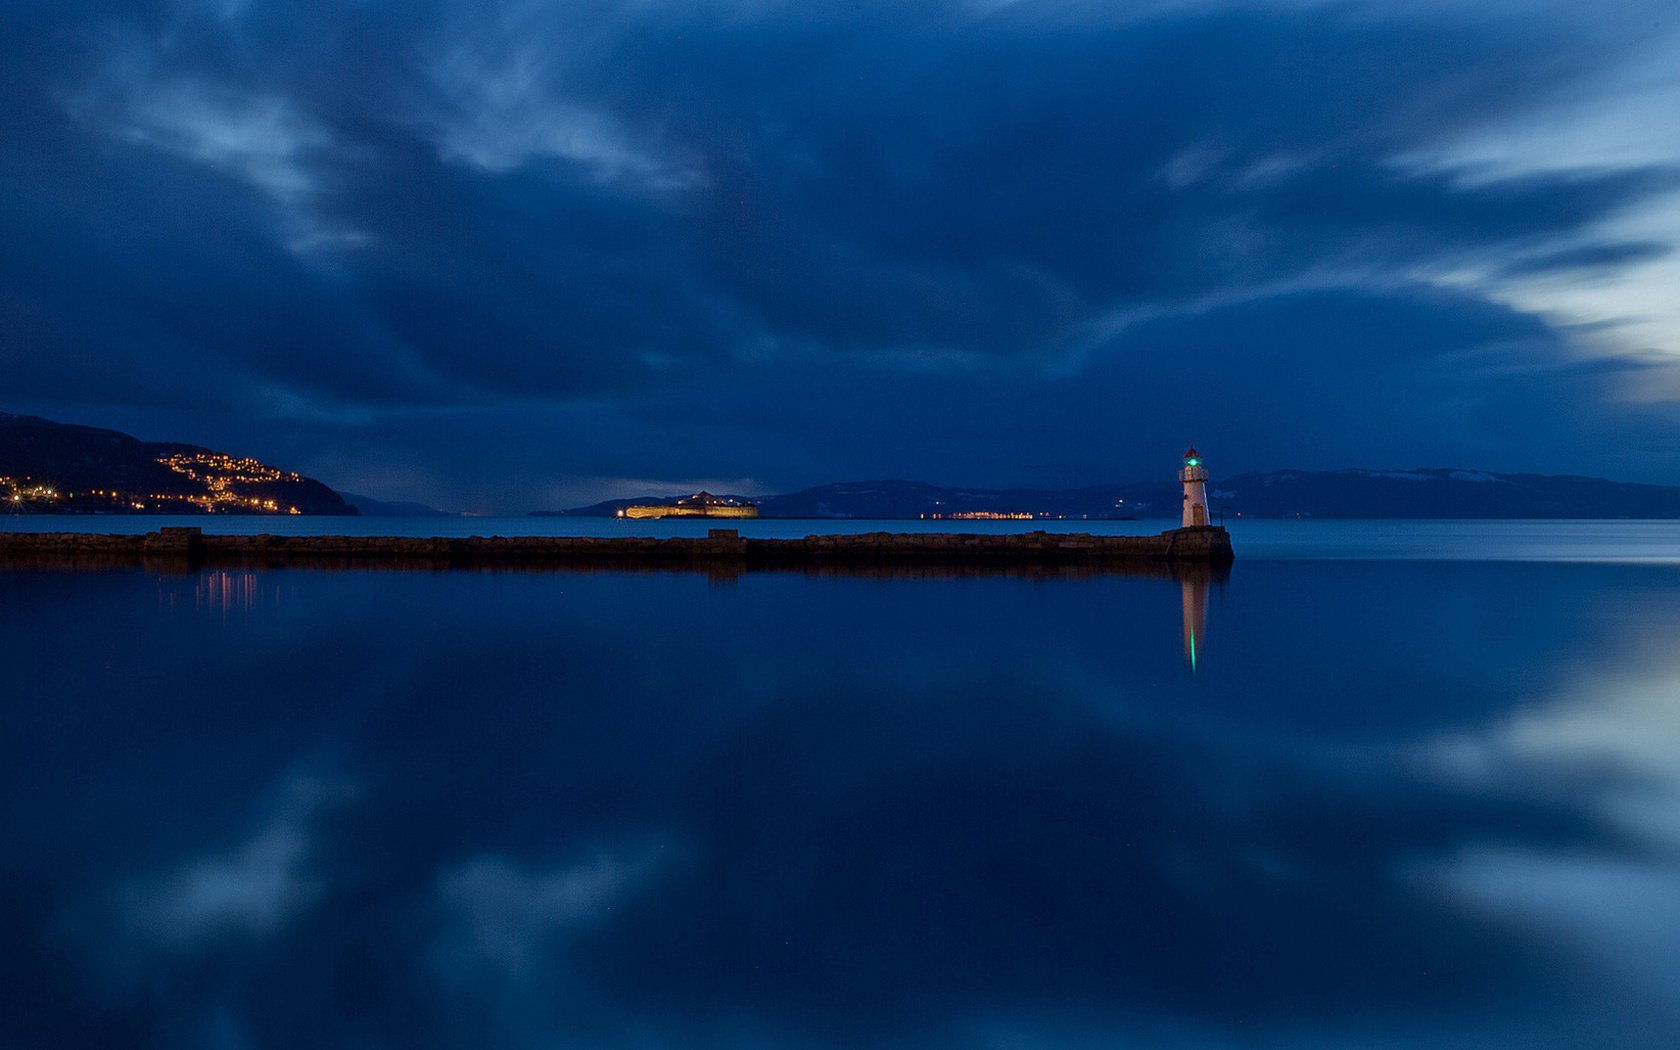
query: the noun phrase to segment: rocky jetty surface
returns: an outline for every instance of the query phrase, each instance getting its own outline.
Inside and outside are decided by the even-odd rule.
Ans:
[[[532,568],[709,567],[725,563],[745,570],[833,566],[900,566],[933,565],[1007,569],[1038,566],[1102,568],[1147,565],[1228,565],[1234,556],[1228,533],[1217,525],[1140,536],[1102,536],[1038,531],[1009,534],[915,533],[870,532],[783,539],[742,537],[736,529],[713,529],[703,538],[497,536],[464,538],[244,535],[207,534],[193,527],[167,528],[140,535],[25,532],[0,533],[0,559],[7,562],[117,564],[164,560],[191,565],[285,566],[380,565],[429,568],[518,566]]]

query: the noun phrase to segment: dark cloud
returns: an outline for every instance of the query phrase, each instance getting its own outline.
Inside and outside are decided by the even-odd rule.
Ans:
[[[1487,175],[1424,160],[1462,137],[1538,111],[1619,60],[1638,35],[1609,22],[1589,34],[1553,18],[1164,6],[1132,18],[1066,5],[859,7],[834,15],[777,5],[530,6],[430,4],[138,5],[114,14],[83,6],[8,6],[9,31],[0,264],[0,352],[13,402],[103,424],[162,411],[163,438],[228,439],[355,487],[413,444],[417,428],[449,433],[456,458],[494,458],[511,472],[499,492],[469,486],[449,453],[404,468],[438,488],[388,493],[510,509],[542,479],[739,477],[787,488],[865,469],[995,483],[1030,480],[1067,429],[985,452],[925,434],[924,422],[961,417],[985,436],[997,418],[1050,418],[1074,387],[1116,404],[1161,375],[1145,333],[1193,332],[1212,341],[1190,348],[1215,379],[1199,410],[1216,419],[1265,418],[1249,403],[1291,401],[1305,390],[1222,380],[1264,375],[1268,349],[1219,322],[1276,300],[1300,326],[1288,352],[1339,368],[1312,374],[1314,397],[1352,404],[1405,389],[1417,411],[1388,413],[1361,455],[1545,469],[1565,464],[1500,459],[1546,421],[1522,410],[1486,369],[1439,377],[1464,402],[1493,405],[1466,429],[1421,386],[1367,389],[1381,368],[1345,327],[1366,303],[1463,312],[1477,292],[1443,293],[1425,281],[1475,268],[1514,277],[1583,266],[1603,275],[1661,256],[1668,245],[1609,236],[1600,224],[1675,188],[1674,172],[1653,165]],[[1608,383],[1564,377],[1580,348],[1537,334],[1509,366],[1547,375],[1546,403],[1592,422],[1624,416]],[[1260,467],[1324,454],[1313,427],[1249,427],[1239,448]],[[1469,344],[1448,318],[1407,328],[1444,371]],[[843,454],[817,449],[810,415],[877,428]],[[1140,442],[1176,444],[1178,417],[1130,408]],[[679,452],[669,440],[717,403],[737,413]],[[569,442],[549,457],[516,446],[534,428]],[[1591,471],[1591,450],[1576,442],[1559,454]],[[910,447],[896,465],[860,453]],[[1643,435],[1650,446],[1674,443],[1665,424]]]
[[[518,509],[578,505],[605,490],[626,494],[680,487],[685,478],[784,489],[805,484],[817,463],[832,477],[914,476],[941,483],[1066,484],[1149,479],[1189,440],[1220,451],[1214,462],[1220,474],[1276,468],[1326,469],[1375,464],[1396,467],[1502,465],[1514,470],[1596,473],[1641,481],[1646,465],[1680,453],[1665,427],[1663,403],[1608,415],[1600,406],[1620,389],[1648,382],[1662,368],[1629,359],[1577,360],[1564,336],[1530,315],[1467,296],[1405,286],[1382,293],[1345,289],[1266,296],[1132,325],[1087,353],[1074,368],[1050,371],[1026,361],[906,372],[898,364],[833,356],[742,364],[662,392],[557,412],[540,407],[381,415],[371,419],[279,424],[269,434],[300,459],[318,461],[350,490],[459,491],[476,504]],[[1603,449],[1642,448],[1639,463],[1603,458]],[[485,469],[484,434],[498,434],[494,471]],[[135,417],[135,427],[157,426],[151,417]]]
[[[1564,273],[1584,271],[1600,271],[1613,272],[1630,263],[1660,258],[1672,253],[1673,246],[1663,242],[1649,241],[1627,241],[1623,242],[1607,242],[1545,252],[1516,260],[1505,269],[1507,273],[1517,276],[1546,273]]]

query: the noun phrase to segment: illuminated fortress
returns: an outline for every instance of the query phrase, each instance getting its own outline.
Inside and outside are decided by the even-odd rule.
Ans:
[[[720,497],[702,491],[693,495],[679,499],[669,504],[640,504],[628,506],[618,512],[618,517],[631,518],[697,517],[712,518],[756,518],[759,512],[757,506],[748,502]]]

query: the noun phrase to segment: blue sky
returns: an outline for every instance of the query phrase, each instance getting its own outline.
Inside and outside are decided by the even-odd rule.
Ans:
[[[1671,4],[1209,3],[579,3],[178,0],[104,3],[0,3],[0,407],[263,455],[350,490],[474,510],[518,512],[646,491],[781,491],[832,480],[898,475],[960,485],[1083,484],[1159,475],[1193,439],[1221,473],[1252,469],[1455,465],[1680,483],[1680,15]]]

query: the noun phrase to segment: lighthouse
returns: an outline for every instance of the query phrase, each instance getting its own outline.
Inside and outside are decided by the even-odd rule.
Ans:
[[[1183,464],[1178,476],[1183,485],[1182,528],[1209,526],[1206,490],[1207,470],[1198,451],[1192,445],[1184,455]]]

